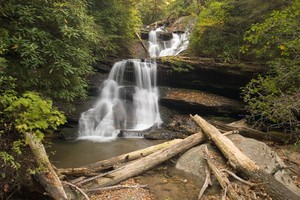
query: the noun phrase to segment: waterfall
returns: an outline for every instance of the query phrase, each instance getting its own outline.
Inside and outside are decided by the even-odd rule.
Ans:
[[[90,109],[82,113],[79,120],[79,135],[78,139],[84,139],[96,141],[111,141],[117,137],[121,130],[139,131],[148,129],[155,125],[159,126],[162,122],[159,111],[158,100],[159,94],[156,82],[157,67],[155,61],[147,60],[143,61],[136,59],[130,59],[121,61],[115,63],[110,72],[108,77],[101,86],[102,90],[95,105]],[[173,33],[171,41],[161,42],[158,37],[159,33],[163,31],[161,27],[149,33],[149,52],[151,59],[160,56],[176,55],[185,49],[188,46],[187,33],[181,35]],[[133,77],[126,77],[129,71]]]
[[[155,57],[172,56],[177,55],[186,49],[187,49],[189,42],[188,38],[189,34],[189,32],[187,29],[184,33],[180,34],[176,33],[172,33],[172,39],[169,41],[163,41],[159,40],[159,33],[164,32],[163,28],[158,28],[155,30],[151,30],[149,34],[149,51],[150,57],[155,58]]]
[[[85,112],[82,113],[79,122],[79,139],[88,139],[102,141],[108,141],[116,138],[120,131],[121,130],[144,130],[150,128],[157,123],[158,127],[162,122],[159,111],[158,100],[158,90],[156,86],[156,63],[148,61],[144,62],[137,60],[130,59],[115,63],[109,75],[108,79],[104,81],[99,99],[98,100],[94,107]],[[130,82],[126,80],[124,75],[125,69],[132,69],[134,73],[134,84],[130,85]],[[127,100],[126,97],[128,94],[132,94],[132,100]]]

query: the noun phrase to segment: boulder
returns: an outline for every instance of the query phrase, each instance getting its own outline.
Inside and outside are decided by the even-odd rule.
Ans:
[[[232,134],[234,135],[229,135],[228,137],[236,146],[258,165],[268,173],[273,174],[276,179],[280,182],[285,185],[296,194],[300,197],[300,189],[294,184],[292,180],[289,176],[288,172],[286,169],[287,167],[282,160],[269,146],[262,142],[250,138],[246,138],[238,134]]]
[[[273,174],[276,179],[280,182],[287,186],[290,190],[299,195],[300,195],[300,189],[295,185],[285,169],[287,168],[283,161],[279,158],[277,154],[273,151],[264,143],[250,138],[246,138],[238,134],[234,134],[227,136],[236,146],[259,166],[263,169],[269,174]],[[176,169],[188,174],[195,176],[196,179],[201,180],[200,186],[204,183],[205,176],[204,165],[205,162],[203,150],[205,145],[200,145],[202,146],[195,147],[189,150],[181,156],[178,160],[176,164]],[[210,152],[217,152],[211,147],[209,147]]]
[[[184,138],[187,136],[179,132],[175,132],[167,130],[163,129],[165,128],[160,128],[149,132],[147,132],[144,135],[145,140],[146,139],[157,140],[170,140],[178,138]]]
[[[201,130],[197,124],[188,116],[176,115],[175,115],[171,117],[168,123],[165,123],[165,128],[171,131],[183,134],[188,136],[200,131],[202,131]]]

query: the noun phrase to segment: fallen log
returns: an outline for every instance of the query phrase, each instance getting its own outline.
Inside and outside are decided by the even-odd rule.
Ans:
[[[182,141],[182,139],[177,139],[170,141],[159,144],[145,148],[143,149],[128,153],[105,160],[86,165],[79,168],[74,168],[58,169],[58,172],[65,175],[78,176],[88,175],[92,173],[101,171],[113,167],[113,165],[120,163],[125,163],[143,157],[165,148],[178,143]]]
[[[221,186],[224,190],[225,191],[228,191],[228,195],[231,200],[237,200],[241,199],[238,194],[234,189],[229,180],[216,166],[212,161],[209,155],[209,151],[208,153],[207,145],[205,151],[206,156],[206,160],[208,165],[212,172],[214,174]],[[226,196],[226,192],[225,193]]]
[[[38,165],[41,170],[37,171],[38,172],[34,175],[40,183],[52,198],[56,200],[63,200],[67,199],[67,196],[65,192],[61,182],[51,164],[49,160],[43,144],[38,140],[37,141],[31,133],[25,133],[25,138],[30,147],[31,150],[34,156],[34,158]]]
[[[282,184],[276,180],[273,176],[267,173],[263,170],[259,168],[256,164],[237,148],[227,137],[222,135],[219,130],[197,115],[194,116],[191,116],[194,121],[199,125],[206,135],[208,135],[214,142],[228,160],[229,160],[233,167],[237,169],[243,175],[249,179],[254,180],[258,182],[264,183],[264,188],[269,195],[275,200],[298,200],[300,197],[298,196]]]
[[[256,139],[261,141],[263,140],[267,140],[275,142],[281,144],[291,143],[295,143],[297,139],[290,134],[286,134],[277,132],[265,132],[261,131],[251,128],[232,123],[233,124],[225,124],[221,122],[217,121],[211,121],[212,124],[218,128],[226,131],[230,131],[237,130],[242,136],[251,138]]]
[[[140,36],[136,31],[135,34],[137,37],[139,41],[144,49],[146,54],[147,54],[147,57],[150,57],[149,52],[145,44]]]
[[[122,181],[137,175],[144,172],[161,163],[171,158],[180,153],[185,151],[198,144],[205,141],[204,133],[198,132],[184,139],[178,143],[155,152],[145,157],[141,158],[126,165],[119,169],[114,170],[112,173],[107,174],[107,177],[103,177],[96,179],[98,187],[102,187],[111,186],[116,184]]]

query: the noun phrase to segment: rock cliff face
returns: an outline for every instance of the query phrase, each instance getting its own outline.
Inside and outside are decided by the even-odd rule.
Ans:
[[[172,87],[179,88],[185,88],[204,91],[228,97],[230,98],[239,99],[240,95],[241,87],[244,87],[250,80],[259,74],[264,72],[261,67],[244,64],[234,64],[218,62],[211,58],[201,58],[179,57],[165,57],[157,60],[158,66],[158,81],[159,85]]]

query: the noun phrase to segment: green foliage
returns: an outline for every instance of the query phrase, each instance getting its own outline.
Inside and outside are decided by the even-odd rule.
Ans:
[[[260,21],[266,17],[272,10],[281,8],[286,2],[290,2],[289,0],[280,2],[275,0],[266,1],[256,0],[246,0],[242,1],[236,0],[213,0],[206,2],[198,17],[198,21],[192,33],[191,40],[190,50],[194,55],[203,56],[218,57],[226,61],[237,61],[241,59],[245,59],[248,57],[241,55],[240,48],[243,44],[243,38],[245,31],[249,30],[252,24]]]
[[[189,72],[194,69],[194,67],[186,61],[183,59],[179,57],[175,56],[166,56],[161,58],[162,63],[163,63],[171,67],[171,70],[174,72]]]
[[[156,21],[158,21],[162,19],[165,15],[166,13],[166,9],[167,5],[172,1],[160,0],[139,0],[137,4],[139,12],[140,12],[143,24],[147,24],[148,25]]]
[[[299,22],[300,14],[300,1],[295,1],[295,3],[285,9],[281,11],[274,11],[269,18],[268,18],[262,23],[258,23],[253,25],[250,30],[245,33],[244,40],[248,43],[243,46],[242,51],[243,51],[249,54],[254,54],[257,58],[262,59],[267,61],[272,60],[279,57],[290,58],[292,59],[298,57],[300,50],[300,20]]]
[[[42,132],[51,129],[55,129],[61,124],[65,123],[65,118],[63,114],[56,109],[52,107],[52,101],[43,99],[36,93],[30,92],[26,92],[20,97],[13,91],[7,91],[1,95],[0,104],[2,108],[1,114],[5,116],[9,120],[5,123],[11,122],[15,130],[20,133],[24,133],[29,132],[34,134],[38,140],[42,140],[44,135]],[[12,130],[5,130],[10,132]]]
[[[102,33],[105,35],[106,41],[105,45],[108,52],[120,55],[127,56],[129,51],[135,40],[135,32],[138,32],[140,27],[141,23],[140,15],[135,5],[132,1],[128,0],[113,0],[109,1],[101,0],[91,0],[91,6],[90,8],[93,15],[97,24],[101,26],[103,30]],[[126,51],[127,55],[123,55]]]
[[[190,15],[197,15],[200,9],[200,4],[198,1],[188,0],[140,0],[135,2],[137,2],[137,7],[141,15],[142,20],[143,24],[149,25],[150,24],[163,19],[168,19],[173,18]]]
[[[252,26],[250,30],[245,35],[245,39],[247,44],[243,46],[242,51],[253,55],[267,63],[269,67],[269,74],[266,76],[262,76],[257,79],[251,81],[244,90],[244,100],[247,104],[252,118],[257,121],[258,125],[269,125],[287,129],[293,132],[299,131],[300,127],[300,56],[299,58],[300,50],[300,1],[296,0],[294,3],[281,11],[275,11],[265,20]]]
[[[18,169],[20,168],[20,164],[19,163],[15,161],[14,157],[6,152],[0,151],[0,157],[3,162],[2,166],[1,164],[1,169],[4,169],[8,165],[17,170]],[[4,172],[1,173],[2,178],[6,178],[6,173]]]
[[[87,12],[87,5],[85,0],[67,0],[53,1],[34,0],[24,1],[12,0],[10,1],[4,1],[1,6],[0,19],[0,31],[2,52],[2,57],[6,59],[9,66],[6,70],[6,73],[13,77],[18,79],[18,91],[32,90],[32,88],[38,92],[42,93],[55,99],[62,100],[66,102],[70,102],[75,98],[79,97],[84,98],[86,93],[85,91],[87,86],[84,77],[92,71],[90,64],[94,60],[92,56],[92,50],[98,40],[98,33],[93,18]]]
[[[194,16],[198,14],[200,10],[200,6],[201,6],[198,1],[190,0],[174,0],[167,4],[165,17],[169,18],[172,17],[177,17],[190,15],[194,15]]]
[[[226,49],[228,49],[228,45],[225,43],[229,40],[223,36],[223,29],[225,21],[227,15],[226,9],[228,9],[228,1],[213,1],[208,4],[208,7],[203,8],[201,12],[198,17],[198,21],[193,31],[191,36],[191,40],[190,49],[198,55],[203,55],[214,56],[216,52],[221,52]],[[224,51],[223,55],[228,53],[225,53],[229,51]]]
[[[33,134],[36,140],[41,140],[44,138],[44,134],[54,130],[61,124],[65,123],[66,119],[64,115],[52,106],[52,102],[47,99],[42,99],[40,95],[34,92],[26,92],[21,95],[14,91],[13,86],[8,90],[0,90],[0,145],[1,149],[0,154],[1,177],[0,178],[0,188],[7,187],[6,191],[0,191],[0,199],[5,198],[5,194],[17,187],[19,187],[20,182],[28,181],[28,170],[35,168],[32,158],[32,154],[30,154],[27,148],[27,143],[24,138],[24,133],[28,132]],[[0,89],[1,85],[4,84],[0,82]]]

